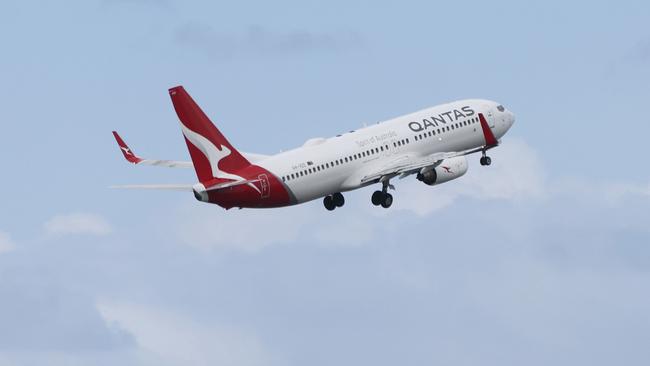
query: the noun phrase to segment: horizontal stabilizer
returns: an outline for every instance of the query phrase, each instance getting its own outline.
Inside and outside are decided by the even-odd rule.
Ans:
[[[205,191],[216,191],[224,189],[242,185],[253,185],[251,184],[259,181],[259,179],[251,179],[253,180],[234,181],[218,184],[217,184],[213,186],[206,187]],[[253,186],[256,190],[255,186]]]
[[[119,185],[111,186],[108,188],[117,189],[135,189],[156,190],[162,190],[185,191],[193,191],[193,185],[189,184],[149,184],[147,185]]]

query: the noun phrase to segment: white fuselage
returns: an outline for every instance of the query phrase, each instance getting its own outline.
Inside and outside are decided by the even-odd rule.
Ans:
[[[380,168],[387,163],[402,159],[415,159],[439,152],[457,152],[485,146],[485,138],[477,114],[482,113],[486,118],[494,136],[499,140],[513,124],[514,116],[497,103],[487,100],[471,99],[453,102],[433,107],[330,138],[319,138],[309,140],[301,147],[272,156],[256,163],[281,179],[294,197],[297,204],[335,193],[356,189],[368,184],[360,183],[361,178],[369,172]]]

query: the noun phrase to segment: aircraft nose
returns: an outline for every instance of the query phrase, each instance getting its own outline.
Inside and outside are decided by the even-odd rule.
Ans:
[[[507,119],[508,128],[509,128],[514,124],[515,120],[515,114],[510,111],[508,111],[506,121]]]

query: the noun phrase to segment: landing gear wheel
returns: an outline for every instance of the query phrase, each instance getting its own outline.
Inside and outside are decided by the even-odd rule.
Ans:
[[[393,197],[391,194],[387,193],[385,193],[383,199],[381,203],[381,206],[384,208],[388,208],[392,205],[393,201]]]
[[[336,193],[332,195],[332,200],[336,207],[341,207],[344,205],[345,201],[344,196],[340,193]]]
[[[372,204],[376,206],[379,206],[382,202],[384,197],[384,193],[381,191],[375,191],[372,195],[371,200]]]
[[[329,211],[335,210],[336,206],[333,200],[332,196],[325,196],[323,200],[324,207]]]
[[[488,156],[482,156],[480,160],[480,164],[484,166],[488,166],[491,165],[491,158]]]

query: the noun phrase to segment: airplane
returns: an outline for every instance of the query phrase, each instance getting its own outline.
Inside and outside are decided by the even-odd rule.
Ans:
[[[515,122],[515,115],[498,102],[480,99],[468,99],[440,105],[332,137],[309,139],[300,147],[273,155],[266,155],[242,152],[236,149],[210,120],[181,85],[168,89],[192,161],[153,160],[140,158],[126,144],[117,132],[112,132],[126,160],[134,165],[149,165],[176,168],[194,168],[198,180],[197,184],[147,185],[121,185],[114,188],[129,188],[192,191],[198,201],[220,205],[227,210],[233,208],[271,208],[295,205],[322,198],[324,207],[330,211],[343,206],[345,201],[342,193],[375,184],[382,186],[371,195],[372,205],[388,208],[393,204],[393,196],[387,191],[396,189],[391,181],[412,176],[430,187],[462,177],[468,170],[467,155],[481,153],[480,164],[486,167],[492,163],[487,151],[499,145],[502,138]]]

